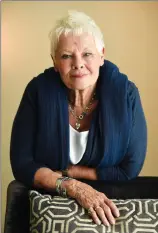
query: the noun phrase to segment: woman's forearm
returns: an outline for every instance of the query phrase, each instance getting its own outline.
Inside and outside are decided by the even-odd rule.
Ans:
[[[34,183],[35,187],[39,188],[43,188],[48,190],[52,190],[54,189],[55,191],[56,182],[57,178],[61,177],[62,176],[60,172],[55,172],[48,168],[40,168],[40,170],[39,168],[35,174],[34,179]]]
[[[84,166],[77,165],[73,165],[69,167],[68,172],[68,176],[78,179],[84,179],[93,180],[97,180],[97,175],[96,170],[95,168],[91,168]]]
[[[34,186],[38,188],[42,188],[48,190],[55,190],[56,188],[56,180],[60,177],[62,177],[62,173],[59,171],[55,172],[48,168],[41,168],[35,173],[34,180]],[[75,198],[76,194],[76,188],[80,182],[75,179],[71,180],[69,180],[63,181],[63,182],[62,186],[66,188],[67,191],[69,196]]]
[[[97,178],[95,169],[86,167],[84,166],[79,166],[75,165],[77,166],[70,166],[68,172],[68,174],[69,176],[74,178],[74,180],[66,181],[63,182],[63,186],[65,186],[69,191],[69,195],[72,197],[76,196],[75,195],[76,184],[81,183],[75,179],[83,179],[96,180]],[[38,188],[42,188],[48,190],[55,190],[56,188],[56,180],[60,177],[62,177],[62,173],[59,171],[52,171],[51,169],[47,168],[39,168],[35,174],[34,179],[34,186]]]

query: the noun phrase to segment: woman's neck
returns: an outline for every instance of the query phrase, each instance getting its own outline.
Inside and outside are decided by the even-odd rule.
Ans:
[[[88,89],[80,90],[70,90],[69,95],[69,101],[72,107],[73,106],[75,108],[83,108],[88,105],[94,94],[95,88],[95,86],[91,87],[86,88]]]

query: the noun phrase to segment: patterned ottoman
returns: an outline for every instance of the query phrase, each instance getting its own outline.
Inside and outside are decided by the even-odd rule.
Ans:
[[[30,200],[30,232],[33,233],[81,233],[85,232],[90,233],[94,232],[97,233],[141,233],[139,232],[146,233],[152,232],[153,233],[158,233],[158,199],[137,199],[117,200],[113,199],[114,203],[116,204],[120,211],[120,217],[116,219],[116,224],[112,226],[107,227],[102,224],[100,226],[95,224],[87,213],[87,211],[83,208],[73,199],[68,198],[64,198],[57,196],[52,197],[51,195],[43,195],[36,191],[31,190],[29,194]]]

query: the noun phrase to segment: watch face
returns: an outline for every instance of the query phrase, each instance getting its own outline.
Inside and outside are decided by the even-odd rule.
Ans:
[[[67,170],[63,170],[62,173],[63,176],[67,176]]]

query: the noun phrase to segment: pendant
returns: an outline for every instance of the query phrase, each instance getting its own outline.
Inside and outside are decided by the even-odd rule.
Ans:
[[[81,114],[81,115],[77,117],[81,120],[82,120],[84,116]]]
[[[80,123],[75,122],[77,123],[75,124],[77,131],[80,127]]]

